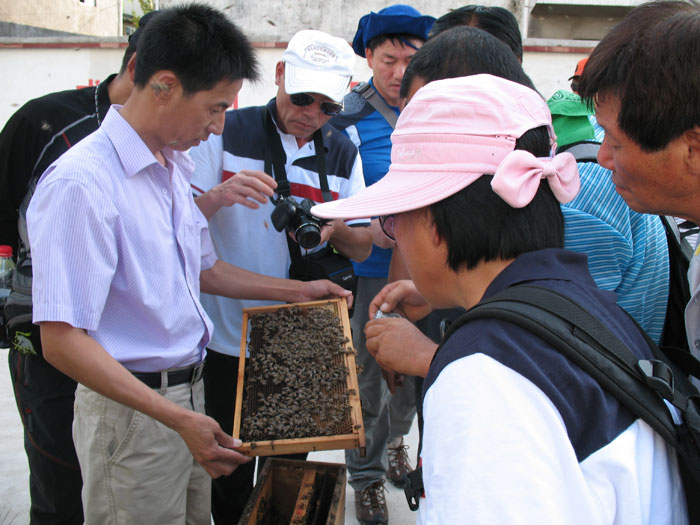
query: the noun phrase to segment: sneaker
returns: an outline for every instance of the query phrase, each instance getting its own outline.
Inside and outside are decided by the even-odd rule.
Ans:
[[[407,453],[408,446],[404,444],[402,437],[397,446],[392,446],[393,442],[387,445],[388,467],[386,475],[388,480],[395,486],[402,489],[406,484],[408,474],[413,470]]]
[[[363,490],[355,491],[355,504],[356,518],[358,522],[364,525],[388,525],[388,511],[385,497],[384,480],[380,480],[372,484]]]

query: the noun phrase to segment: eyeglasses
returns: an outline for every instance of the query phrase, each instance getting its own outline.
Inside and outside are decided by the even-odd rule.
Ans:
[[[390,239],[394,241],[396,240],[394,236],[394,229],[395,215],[393,214],[384,216],[380,216],[379,219],[380,226],[385,235]]]
[[[326,116],[334,116],[340,113],[343,109],[343,104],[330,101],[320,101],[320,109]],[[290,95],[291,103],[297,106],[304,107],[308,106],[314,103],[316,99],[315,97],[307,93],[298,93]]]

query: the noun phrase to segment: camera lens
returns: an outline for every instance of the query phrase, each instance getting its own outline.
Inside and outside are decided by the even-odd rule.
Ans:
[[[300,246],[307,250],[316,247],[320,242],[321,238],[319,226],[313,223],[308,222],[300,225],[295,231],[295,237]]]

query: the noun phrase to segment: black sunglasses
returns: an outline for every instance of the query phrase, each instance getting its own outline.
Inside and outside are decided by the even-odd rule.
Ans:
[[[384,216],[380,216],[379,219],[380,226],[385,235],[390,239],[394,241],[396,240],[394,236],[394,223],[395,215],[393,214]]]
[[[307,93],[299,93],[290,95],[290,99],[293,105],[302,107],[309,106],[315,102],[315,97]],[[326,116],[334,116],[340,113],[343,109],[343,104],[331,101],[322,101],[320,104],[320,109]]]

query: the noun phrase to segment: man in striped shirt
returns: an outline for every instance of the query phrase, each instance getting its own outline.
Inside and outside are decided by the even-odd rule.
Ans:
[[[82,480],[71,433],[76,382],[52,366],[44,359],[38,327],[31,324],[32,261],[26,227],[26,212],[39,178],[45,169],[76,143],[97,129],[113,103],[124,104],[134,86],[129,74],[133,72],[133,58],[142,31],[152,14],[140,18],[138,29],[130,36],[119,73],[111,75],[96,86],[53,93],[29,101],[10,118],[0,134],[0,245],[11,245],[17,256],[17,267],[11,292],[4,310],[8,335],[10,376],[25,435],[25,449],[29,465],[30,521],[33,525],[47,523],[83,524],[81,498]]]
[[[70,150],[44,172],[28,210],[28,226],[34,265],[34,322],[40,324],[45,359],[77,381],[73,435],[83,477],[83,504],[86,523],[210,523],[210,478],[229,473],[247,459],[233,449],[240,444],[203,413],[202,365],[213,327],[199,300],[199,290],[239,297],[302,301],[329,295],[350,295],[326,280],[304,283],[256,275],[216,259],[204,217],[194,203],[188,182],[194,165],[185,151],[223,129],[225,111],[233,102],[244,80],[257,77],[257,66],[249,40],[220,12],[199,3],[159,11],[143,33],[134,70],[134,90],[124,106],[112,106],[99,129]]]

